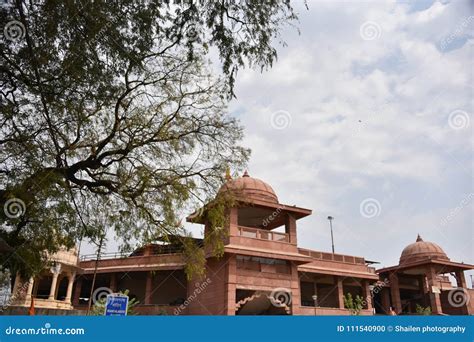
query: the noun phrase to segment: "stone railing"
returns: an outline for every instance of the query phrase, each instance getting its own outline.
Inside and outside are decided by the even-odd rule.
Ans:
[[[300,248],[299,249],[299,253],[306,255],[319,260],[328,261],[342,262],[352,264],[361,265],[365,265],[365,259],[361,257],[357,257],[353,256],[338,254],[316,251]],[[370,273],[375,273],[375,269],[370,267],[368,268],[374,271]]]
[[[238,232],[239,236],[245,237],[265,240],[289,243],[289,235],[285,233],[276,232],[267,230],[250,227],[238,226]]]

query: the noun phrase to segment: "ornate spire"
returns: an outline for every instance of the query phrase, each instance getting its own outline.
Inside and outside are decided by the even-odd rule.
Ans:
[[[246,169],[242,177],[250,177]]]
[[[418,242],[423,241],[423,240],[420,235],[419,233],[416,240],[416,242]]]

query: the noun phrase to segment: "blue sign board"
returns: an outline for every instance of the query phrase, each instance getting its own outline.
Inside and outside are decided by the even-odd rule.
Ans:
[[[105,308],[105,316],[126,316],[127,314],[127,309],[129,298],[128,296],[119,294],[109,294],[111,295],[107,295],[107,298]]]

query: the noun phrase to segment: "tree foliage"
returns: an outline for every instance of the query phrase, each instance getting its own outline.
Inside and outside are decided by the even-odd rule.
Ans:
[[[183,232],[177,216],[191,203],[202,205],[221,183],[225,167],[241,168],[247,160],[250,151],[238,145],[244,133],[237,120],[227,115],[227,103],[232,96],[235,77],[239,68],[246,66],[269,68],[277,57],[273,44],[282,25],[293,21],[296,16],[288,0],[248,1],[231,0],[182,2],[121,0],[107,1],[73,0],[16,0],[8,7],[2,8],[0,19],[4,25],[0,45],[0,202],[4,209],[0,216],[0,238],[14,249],[13,253],[3,253],[1,262],[13,270],[29,273],[29,265],[40,262],[42,250],[54,251],[61,245],[71,246],[79,239],[97,240],[106,225],[113,228],[118,239],[125,244],[151,241],[158,236]],[[222,67],[220,72],[213,70],[209,60],[210,53],[215,53]],[[219,222],[219,212],[214,212],[214,221]]]
[[[344,300],[344,307],[350,311],[351,315],[359,315],[361,311],[364,307],[366,303],[365,302],[363,298],[357,294],[354,298],[351,293],[346,293],[343,298]]]

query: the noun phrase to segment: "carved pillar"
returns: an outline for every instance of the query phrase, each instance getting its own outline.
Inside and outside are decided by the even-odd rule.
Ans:
[[[52,278],[52,284],[51,282],[50,292],[48,300],[54,300],[55,298],[57,282],[59,273],[53,273]]]
[[[385,314],[390,314],[390,293],[388,288],[383,288],[381,291],[381,300],[382,308]]]
[[[344,309],[345,308],[344,303],[343,283],[343,278],[341,277],[335,276],[336,284],[337,291],[338,305],[340,309]]]
[[[301,296],[300,283],[297,266],[294,262],[290,262],[291,272],[291,305],[292,315],[300,315],[301,300]]]
[[[319,306],[319,299],[318,295],[317,284],[316,279],[313,284],[314,288],[314,295],[316,296],[316,300],[312,299],[314,300],[314,306],[317,307]]]
[[[34,279],[35,278],[31,277],[30,278],[28,281],[28,285],[26,295],[26,301],[30,301],[31,299],[34,283]]]
[[[431,309],[433,314],[440,314],[442,313],[442,309],[440,297],[440,294],[438,293],[433,292],[433,286],[437,286],[437,276],[435,268],[433,266],[429,266],[428,271],[428,282],[430,285],[429,293],[430,303]]]
[[[459,270],[455,272],[457,287],[465,289],[463,290],[465,295],[467,295],[466,291],[470,291],[468,290],[467,289],[467,285],[464,272],[463,270]],[[460,308],[461,314],[465,315],[469,315],[472,314],[472,310],[470,305],[469,304],[469,300],[467,300],[465,304]],[[474,300],[474,297],[473,299],[470,300]]]
[[[109,287],[114,293],[117,292],[117,277],[116,273],[111,273],[110,278]]]
[[[226,315],[235,315],[236,293],[237,264],[236,257],[235,255],[229,255],[227,261],[226,271],[227,278],[225,298],[226,300]]]
[[[17,294],[16,293],[21,285],[21,277],[19,272],[17,272],[15,278],[15,280],[13,288],[12,295],[17,296]]]
[[[466,290],[467,286],[467,285],[464,272],[463,270],[460,270],[455,272],[456,277],[457,287],[465,288]]]
[[[238,234],[238,208],[236,207],[231,207],[229,211],[229,235],[232,236],[237,236]]]
[[[362,284],[362,291],[364,299],[366,302],[367,303],[366,308],[367,310],[371,310],[372,312],[373,306],[372,300],[373,302],[372,294],[370,290],[370,285],[369,281],[365,280],[363,280],[361,286]]]
[[[152,304],[152,292],[153,276],[151,271],[148,271],[146,274],[146,278],[145,297],[145,305],[149,305]]]
[[[71,299],[73,287],[75,277],[75,273],[70,273],[68,277],[68,284],[66,296],[65,301],[66,303],[71,304]]]
[[[391,273],[389,276],[390,284],[390,288],[392,300],[392,305],[394,310],[396,314],[400,314],[402,310],[400,294],[399,283],[398,275],[395,273]]]
[[[287,214],[285,225],[285,233],[288,234],[289,238],[289,242],[292,244],[297,245],[297,238],[296,225],[296,221],[295,217],[291,214]]]
[[[74,291],[74,295],[72,301],[73,305],[75,306],[79,305],[80,301],[80,294],[81,296],[82,287],[83,277],[79,276],[79,277],[76,282],[76,286]]]

